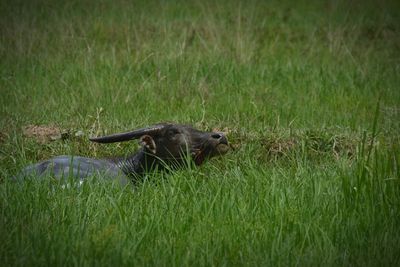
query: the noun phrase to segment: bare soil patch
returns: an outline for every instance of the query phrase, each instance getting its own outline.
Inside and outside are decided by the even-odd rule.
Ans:
[[[60,128],[55,126],[37,125],[28,125],[23,127],[23,135],[26,137],[35,139],[38,143],[44,144],[49,142],[67,138],[69,134],[68,135],[68,131],[63,130]]]

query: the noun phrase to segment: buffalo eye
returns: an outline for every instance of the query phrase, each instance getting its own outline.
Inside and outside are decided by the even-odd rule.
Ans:
[[[168,135],[169,137],[173,137],[178,134],[180,133],[178,129],[175,129],[173,128],[168,131]]]

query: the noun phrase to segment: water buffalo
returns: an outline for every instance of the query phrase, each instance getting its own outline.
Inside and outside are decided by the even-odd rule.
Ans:
[[[40,176],[49,175],[59,179],[66,177],[73,177],[83,181],[86,177],[96,175],[112,179],[117,179],[120,183],[125,184],[136,180],[146,172],[156,168],[160,169],[168,167],[179,167],[184,166],[187,160],[193,160],[196,165],[200,165],[208,158],[226,153],[229,148],[227,138],[223,133],[217,132],[204,132],[187,125],[168,123],[160,123],[155,125],[127,132],[110,135],[106,136],[90,138],[91,141],[99,143],[110,143],[127,141],[135,139],[139,139],[140,149],[131,155],[126,157],[107,159],[96,159],[77,156],[64,155],[56,157],[25,167],[16,179],[28,176]]]

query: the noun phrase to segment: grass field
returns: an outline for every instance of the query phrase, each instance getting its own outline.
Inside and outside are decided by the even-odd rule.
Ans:
[[[301,266],[400,266],[400,5],[397,1],[124,1],[1,1],[0,9],[0,266]],[[162,121],[170,121],[191,124],[202,130],[220,129],[226,131],[233,148],[226,156],[210,160],[200,167],[191,167],[171,174],[154,173],[136,187],[121,189],[95,179],[78,188],[63,189],[47,179],[16,185],[8,180],[27,164],[61,154],[83,155],[97,158],[128,153],[138,148],[136,142],[117,145],[93,145],[86,140],[90,135],[123,131]],[[42,143],[23,135],[22,128],[28,125],[54,126],[71,131],[71,138]],[[78,131],[84,132],[83,138],[73,136]]]

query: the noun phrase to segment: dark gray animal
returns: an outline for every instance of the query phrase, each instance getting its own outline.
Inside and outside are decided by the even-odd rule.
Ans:
[[[17,177],[18,178],[29,176],[39,176],[50,175],[58,179],[74,176],[82,181],[87,177],[101,174],[102,177],[118,180],[123,185],[136,180],[146,172],[155,168],[178,167],[184,165],[188,158],[193,159],[196,165],[200,165],[208,158],[226,153],[229,148],[227,138],[223,133],[217,132],[205,132],[197,130],[190,126],[170,123],[161,123],[152,126],[123,133],[100,137],[90,138],[91,141],[99,143],[110,143],[128,141],[134,139],[138,139],[141,147],[137,152],[127,157],[111,159],[96,159],[74,156],[62,155],[26,167]]]

